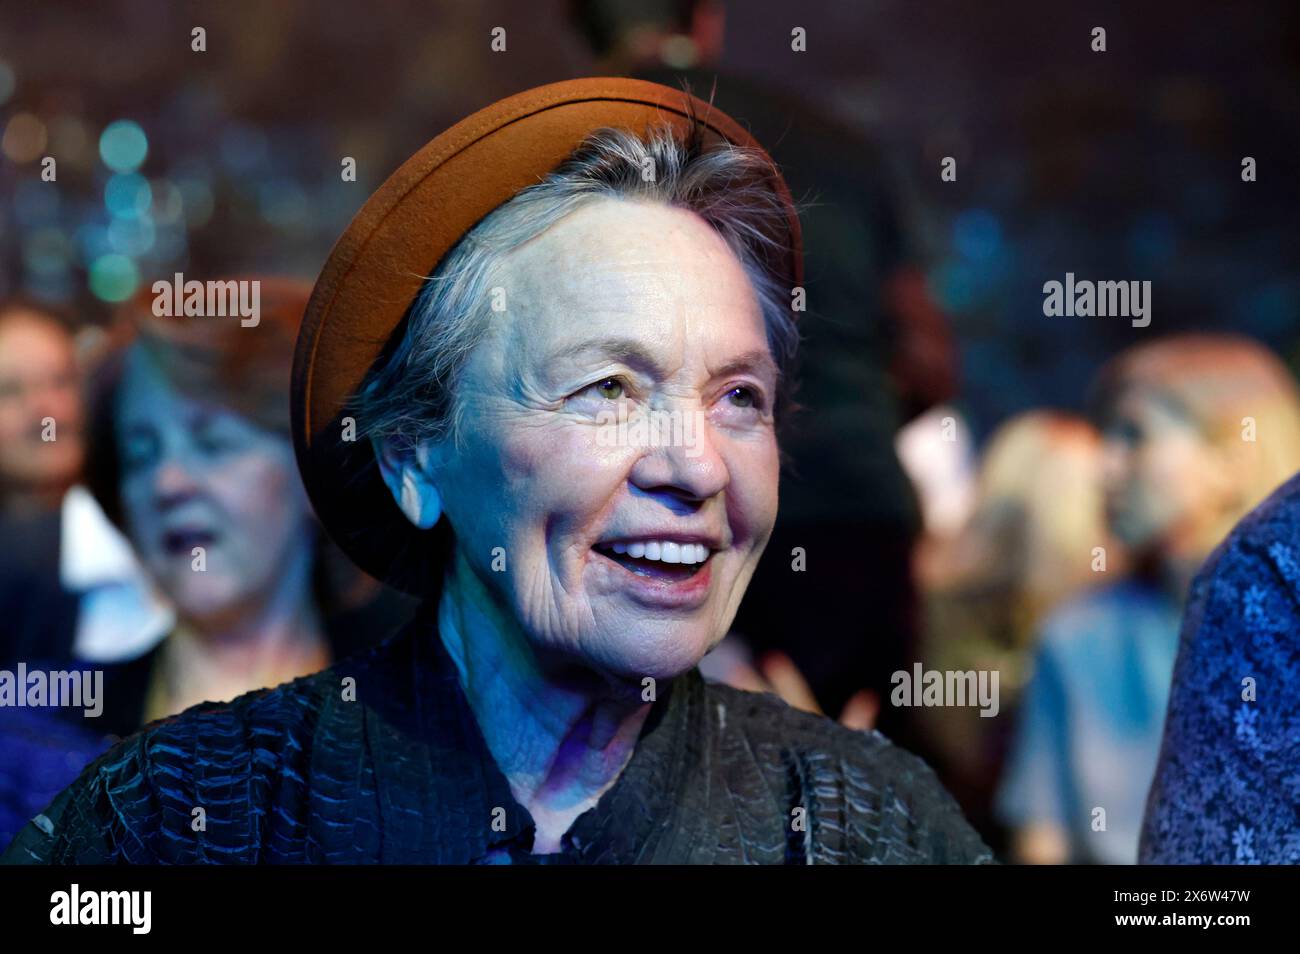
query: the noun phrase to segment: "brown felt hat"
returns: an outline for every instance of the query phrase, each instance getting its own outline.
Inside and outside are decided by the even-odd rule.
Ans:
[[[723,141],[763,151],[747,131],[713,106],[681,91],[650,82],[624,78],[584,78],[546,85],[502,99],[459,122],[421,148],[368,199],[334,247],[316,283],[299,333],[292,374],[292,415],[298,464],[317,516],[343,550],[367,572],[411,593],[434,593],[452,541],[445,519],[428,531],[417,530],[401,513],[381,478],[371,447],[358,425],[355,440],[343,440],[347,405],[404,320],[424,281],[462,237],[487,214],[557,168],[593,131],[608,127],[638,132],[668,124],[685,137],[695,132],[707,142]],[[799,223],[785,183],[773,163],[770,184],[787,204],[786,271],[791,288],[803,283]]]

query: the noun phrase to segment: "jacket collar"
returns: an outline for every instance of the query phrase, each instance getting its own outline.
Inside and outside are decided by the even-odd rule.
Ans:
[[[485,742],[436,627],[436,604],[426,603],[410,626],[390,644],[388,686],[378,699],[367,699],[367,734],[375,748],[377,785],[385,826],[384,862],[559,864],[633,862],[652,853],[689,851],[693,839],[688,836],[680,845],[664,844],[704,819],[705,811],[684,811],[687,791],[698,785],[703,753],[707,753],[703,679],[696,669],[657,686],[657,696],[632,756],[615,783],[592,809],[580,816],[563,839],[560,853],[532,855],[534,823],[526,808],[519,804]]]

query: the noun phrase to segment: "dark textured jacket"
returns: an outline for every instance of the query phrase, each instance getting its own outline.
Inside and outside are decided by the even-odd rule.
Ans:
[[[19,834],[2,859],[8,863],[926,863],[989,862],[991,855],[925,764],[876,733],[857,732],[787,706],[776,698],[706,683],[696,669],[661,687],[629,764],[596,806],[577,818],[556,854],[532,855],[532,818],[515,800],[483,739],[441,640],[428,622],[413,624],[380,646],[315,675],[220,704],[207,703],[149,726],[96,761]]]

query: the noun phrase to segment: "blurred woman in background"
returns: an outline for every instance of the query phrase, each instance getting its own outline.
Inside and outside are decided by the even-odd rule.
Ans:
[[[1300,393],[1284,366],[1268,350],[1245,338],[1223,335],[1187,335],[1131,348],[1103,369],[1095,388],[1095,409],[1104,432],[1104,477],[1107,524],[1132,553],[1133,575],[1063,605],[1045,624],[1007,775],[998,796],[998,814],[1016,830],[1012,857],[1029,863],[1085,862],[1134,863],[1148,788],[1158,753],[1183,607],[1192,576],[1232,525],[1300,466]]]
[[[364,644],[356,636],[380,637],[403,622],[406,602],[347,564],[320,533],[301,484],[290,437],[288,390],[294,342],[311,287],[294,281],[261,279],[261,312],[258,324],[244,328],[237,317],[153,317],[151,295],[143,294],[125,307],[104,354],[90,375],[85,479],[103,511],[126,535],[140,563],[170,607],[162,640],[124,660],[94,664],[103,671],[102,714],[87,719],[80,708],[0,709],[0,843],[5,843],[98,753],[146,724],[204,701],[221,701],[318,671]],[[52,646],[45,655],[24,657],[30,670],[85,668],[85,655],[66,656]],[[99,547],[102,541],[72,537],[65,548]]]
[[[104,727],[120,736],[202,701],[220,701],[318,671],[362,645],[354,635],[381,636],[404,620],[405,603],[338,557],[317,526],[300,480],[291,443],[288,392],[294,342],[311,287],[297,281],[261,278],[259,322],[247,328],[234,317],[153,317],[151,296],[141,295],[127,317],[123,344],[94,374],[87,468],[88,483],[108,515],[125,530],[144,568],[175,607],[177,625],[155,650],[106,672]],[[370,621],[358,627],[357,613]]]
[[[1027,676],[1033,643],[1044,616],[1060,602],[1099,581],[1092,569],[1092,548],[1107,545],[1110,571],[1118,569],[1119,553],[1108,543],[1103,514],[1100,434],[1083,418],[1050,411],[1032,411],[1010,419],[993,434],[981,462],[972,513],[955,535],[930,535],[918,550],[916,568],[924,597],[923,625],[917,656],[927,670],[999,672],[999,718],[983,718],[978,709],[962,707],[921,707],[911,711],[926,755],[986,841],[999,851],[1006,836],[992,817],[992,798],[1010,740],[1008,729]]]

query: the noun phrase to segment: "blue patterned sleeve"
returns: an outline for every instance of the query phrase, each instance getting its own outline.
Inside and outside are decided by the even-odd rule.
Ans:
[[[1193,585],[1181,635],[1160,758],[1148,799],[1139,856],[1143,864],[1300,864],[1300,478],[1293,478],[1239,525],[1203,567]]]

